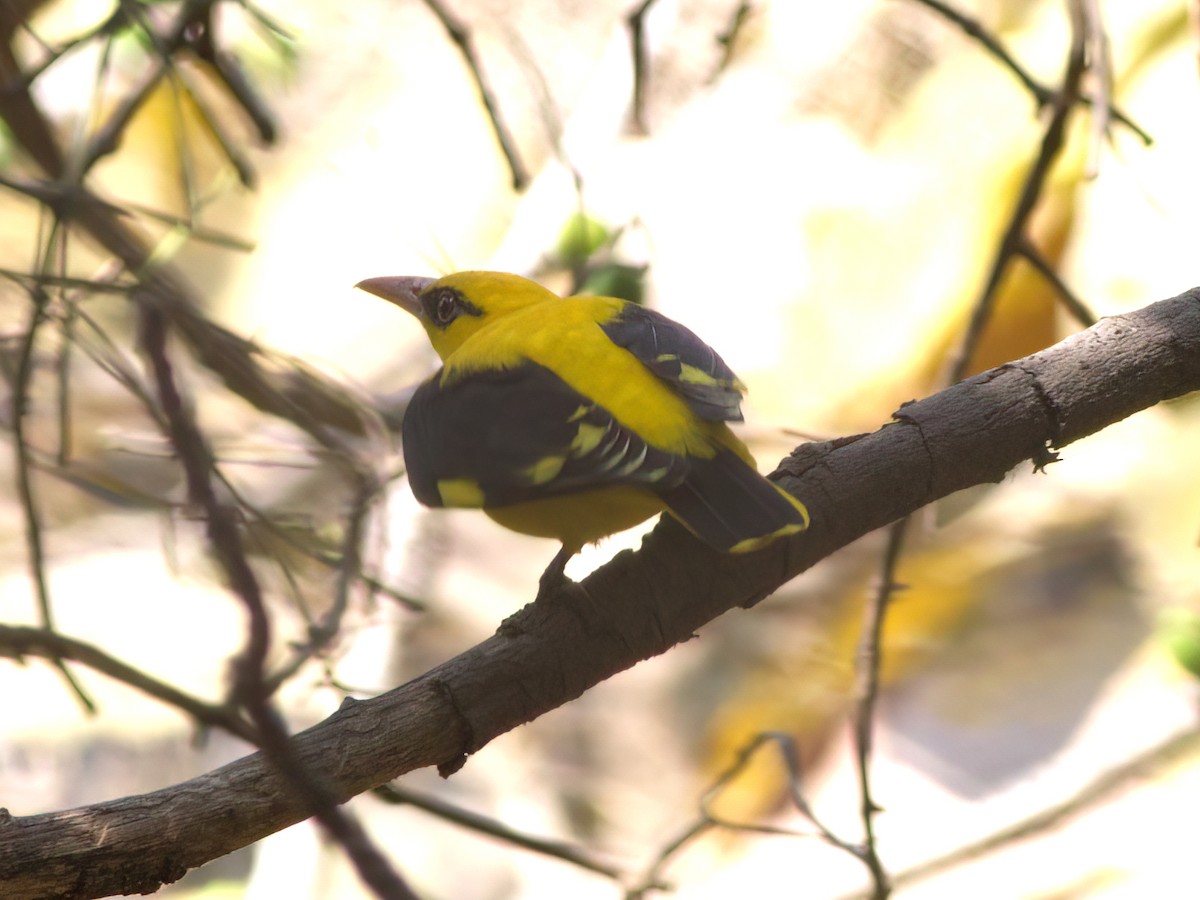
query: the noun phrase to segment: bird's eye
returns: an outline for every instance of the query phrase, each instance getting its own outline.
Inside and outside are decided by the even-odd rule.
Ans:
[[[457,317],[459,309],[457,297],[453,291],[445,290],[440,292],[433,298],[432,309],[434,322],[440,327],[446,327]]]

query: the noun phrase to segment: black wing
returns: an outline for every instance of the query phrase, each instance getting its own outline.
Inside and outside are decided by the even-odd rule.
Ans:
[[[618,423],[605,408],[582,396],[546,367],[527,362],[515,368],[470,373],[443,388],[440,374],[418,387],[405,414],[402,429],[404,457],[416,499],[428,506],[501,506],[596,487],[626,484],[662,489],[680,485],[688,470],[687,461],[673,454],[650,446],[635,433]]]
[[[634,354],[645,366],[679,393],[699,417],[714,421],[743,421],[740,406],[744,386],[716,352],[686,327],[654,311],[628,302],[617,317],[601,326],[611,341]]]

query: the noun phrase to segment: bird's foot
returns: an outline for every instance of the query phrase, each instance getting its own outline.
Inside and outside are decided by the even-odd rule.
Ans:
[[[568,560],[573,556],[575,551],[571,550],[564,546],[556,555],[539,579],[539,588],[534,602],[540,602],[554,594],[571,580],[565,576],[565,566]]]
[[[541,602],[551,597],[568,584],[574,583],[561,572],[551,573],[548,569],[539,580],[538,591],[534,602]]]

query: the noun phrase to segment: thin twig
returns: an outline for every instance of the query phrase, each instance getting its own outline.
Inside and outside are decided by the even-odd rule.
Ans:
[[[448,803],[439,798],[413,791],[392,782],[376,787],[373,792],[376,797],[389,804],[412,806],[463,828],[498,839],[513,846],[566,862],[620,882],[624,876],[621,870],[599,860],[580,847],[560,841],[541,838],[518,831],[503,822]]]
[[[164,63],[169,69],[166,85],[170,93],[169,115],[170,127],[174,136],[174,145],[177,151],[178,176],[182,192],[186,219],[190,224],[196,217],[199,202],[196,181],[196,170],[195,156],[189,130],[185,99],[189,94],[182,82],[182,70],[175,66],[173,58],[165,57]],[[166,242],[164,238],[159,244],[160,249]],[[220,135],[216,135],[217,143],[221,143]],[[253,186],[249,183],[243,182],[248,188]],[[201,118],[206,114],[200,112]]]
[[[252,519],[267,528],[275,538],[312,561],[329,569],[345,569],[345,561],[341,555],[322,552],[300,540],[283,528],[266,512],[255,505],[238,490],[234,484],[222,475],[222,483],[236,500],[239,508]],[[360,570],[355,577],[371,592],[381,594],[414,612],[422,612],[428,608],[425,603],[386,584],[376,577]]]
[[[188,238],[193,240],[243,252],[253,251],[257,246],[254,241],[201,225],[177,215],[154,209],[137,203],[129,202],[124,204],[124,209],[185,231]]]
[[[143,282],[144,292],[171,318],[174,326],[189,344],[199,362],[220,376],[229,389],[259,409],[292,422],[326,447],[340,447],[344,443],[332,428],[356,435],[369,431],[378,421],[373,411],[346,399],[344,390],[335,390],[323,378],[296,360],[287,359],[285,372],[255,344],[206,319],[196,311],[196,299],[175,274],[160,265],[139,234],[126,224],[125,210],[103,200],[78,185],[63,182],[62,155],[49,120],[30,98],[0,93],[0,112],[18,142],[53,180],[36,182],[0,176],[0,184],[43,202],[58,215],[77,224]],[[0,79],[18,70],[11,54],[6,54],[7,45],[0,41]],[[5,24],[6,6],[0,3],[0,31]]]
[[[108,18],[94,27],[55,47],[48,45],[30,25],[28,19],[23,19],[21,23],[22,30],[32,38],[46,54],[45,58],[25,69],[18,83],[27,89],[46,71],[75,50],[101,37],[111,37],[127,23],[124,10],[118,7]]]
[[[895,874],[893,880],[895,887],[910,886],[960,865],[987,855],[1019,841],[1029,839],[1045,833],[1083,812],[1094,807],[1133,782],[1143,782],[1165,769],[1200,753],[1200,731],[1191,727],[1111,769],[1101,773],[1072,796],[979,840]],[[865,900],[870,894],[858,893],[850,895],[858,900]]]
[[[753,4],[748,0],[740,0],[731,17],[730,22],[726,30],[716,36],[717,43],[721,46],[721,57],[715,69],[709,79],[709,84],[713,84],[726,69],[731,61],[735,44],[739,35],[753,9]]]
[[[367,518],[374,498],[378,495],[379,485],[367,471],[358,472],[357,485],[348,514],[340,555],[341,559],[334,595],[334,601],[327,615],[310,633],[310,642],[315,649],[320,650],[340,629],[340,623],[349,605],[351,587],[360,581],[362,572],[362,544],[365,535]]]
[[[193,104],[220,150],[234,168],[241,183],[247,187],[253,187],[256,177],[253,167],[237,147],[237,142],[228,135],[220,117],[214,114],[203,97],[195,88],[186,71],[175,64],[175,55],[203,32],[203,21],[214,0],[189,0],[182,5],[177,16],[168,28],[158,29],[143,5],[121,0],[131,20],[138,23],[158,58],[158,65],[142,87],[134,109],[148,96],[147,88],[156,87],[165,73],[169,73],[171,86],[174,91],[182,90]],[[176,127],[179,131],[179,147],[186,150],[187,144],[186,134],[183,128],[183,108],[177,95],[175,101]],[[118,137],[122,134],[127,123],[121,122],[112,125],[107,131]],[[185,190],[190,200],[193,192],[185,185]],[[189,168],[185,160],[184,173],[186,178]],[[126,115],[132,114],[130,110],[121,110]]]
[[[512,186],[515,191],[523,191],[529,182],[529,176],[521,160],[515,144],[501,116],[499,105],[485,76],[470,32],[446,7],[440,0],[424,0],[426,6],[431,10],[461,54],[470,71],[511,174]]]
[[[803,789],[803,775],[798,746],[793,736],[779,731],[767,731],[759,734],[740,751],[734,764],[722,773],[701,799],[701,808],[706,819],[716,825],[731,829],[803,837],[811,837],[812,833],[750,823],[737,823],[715,815],[712,809],[718,796],[746,767],[753,756],[760,748],[770,745],[778,749],[788,775],[788,791],[790,799],[799,813],[813,824],[817,831],[817,835],[832,845],[861,858],[861,853],[857,846],[841,839],[818,818],[805,797]]]
[[[79,289],[68,292],[66,285],[60,284],[58,288],[62,306],[61,337],[56,372],[58,387],[59,434],[58,438],[57,465],[64,469],[69,466],[73,447],[71,406],[72,402],[71,388],[72,384],[71,366],[76,339],[76,326],[79,318],[77,303]],[[103,266],[100,274],[95,278],[86,280],[86,284],[111,284],[122,275],[123,269],[116,261],[111,260]],[[66,271],[65,254],[59,266],[60,271]]]
[[[167,319],[158,309],[143,303],[140,309],[141,321],[139,344],[148,359],[170,437],[186,477],[190,500],[204,511],[208,540],[233,593],[244,603],[249,619],[246,643],[235,664],[235,695],[253,722],[260,737],[260,746],[274,766],[304,798],[312,813],[347,854],[361,878],[379,897],[412,900],[417,898],[352,816],[339,808],[328,786],[314,777],[301,762],[290,742],[286,727],[270,701],[270,691],[263,674],[270,643],[270,624],[259,585],[243,549],[235,512],[218,498],[213,483],[214,459],[179,390],[167,352]]]
[[[149,387],[145,382],[133,361],[124,355],[123,351],[98,322],[81,305],[75,304],[76,316],[86,327],[100,345],[95,345],[80,336],[79,343],[92,361],[139,401],[152,420],[165,431],[166,425],[159,407]]]
[[[652,890],[669,890],[663,881],[663,870],[673,857],[708,831],[715,828],[766,835],[807,838],[818,837],[869,865],[867,849],[860,845],[843,840],[817,817],[804,795],[802,767],[796,741],[791,735],[776,731],[766,731],[758,734],[739,751],[734,762],[718,776],[700,799],[700,817],[661,849],[643,877],[627,891],[625,900],[639,900]],[[779,752],[788,775],[788,794],[796,810],[813,825],[816,831],[804,831],[759,823],[737,822],[719,816],[712,810],[717,798],[745,769],[755,754],[768,745],[775,747]]]
[[[259,26],[259,35],[279,41],[293,42],[296,37],[278,20],[272,17],[257,5],[247,0],[235,0],[236,4],[243,8],[251,18],[251,22]]]
[[[157,60],[137,87],[127,92],[103,125],[95,131],[81,155],[78,172],[80,177],[88,173],[97,161],[115,150],[130,121],[156,88],[171,65],[170,55],[182,40],[183,31],[193,3],[187,3],[171,29],[161,37],[141,10],[140,5],[120,0],[118,13],[114,13],[113,21],[119,14],[121,23],[139,27],[156,52]],[[101,67],[107,63],[108,47],[100,60]]]
[[[63,308],[60,326],[60,339],[55,368],[55,376],[57,392],[58,432],[57,458],[64,463],[69,459],[72,445],[71,408],[71,367],[74,325],[75,319],[64,291],[59,290],[59,305]],[[64,273],[67,269],[69,232],[64,229],[58,248],[57,270]]]
[[[10,42],[17,28],[24,25],[24,11],[19,3],[3,2],[0,6],[0,117],[7,125],[15,140],[44,171],[54,176],[60,175],[62,167],[62,153],[54,127],[43,113],[24,79],[23,71]]]
[[[131,120],[157,87],[167,70],[166,65],[160,60],[146,75],[138,86],[124,94],[122,98],[100,128],[93,132],[84,150],[80,164],[80,171],[83,175],[90,171],[99,160],[116,150]]]
[[[978,20],[939,0],[912,0],[929,8],[956,25],[968,36],[976,40],[1010,71],[1034,97],[1039,109],[1051,105],[1056,99],[1056,92],[1037,81],[1008,51],[1000,41]],[[1119,109],[1107,104],[1107,115],[1129,129],[1147,146],[1153,143],[1153,138]],[[1100,102],[1089,97],[1075,96],[1075,101],[1093,108]]]
[[[1067,66],[1061,91],[1056,94],[1050,119],[1044,133],[1039,153],[1028,173],[981,294],[975,305],[963,338],[951,361],[948,378],[953,383],[964,377],[987,324],[990,320],[1000,282],[1012,258],[1018,253],[1027,224],[1040,198],[1045,181],[1064,144],[1067,123],[1078,98],[1087,60],[1084,24],[1079,0],[1068,0],[1071,16],[1071,40]]]
[[[73,288],[92,293],[105,294],[127,294],[134,287],[130,284],[76,277],[40,272],[26,272],[0,267],[0,278],[6,279],[28,290],[35,285],[50,286],[69,289]]]
[[[1040,83],[1010,54],[1005,46],[980,21],[940,0],[913,0],[927,7],[959,27],[966,35],[979,43],[1011,72],[1034,97],[1039,107],[1048,105],[1055,93]]]
[[[874,714],[879,690],[879,676],[882,657],[883,627],[892,596],[903,587],[895,582],[895,578],[909,521],[907,517],[890,526],[877,590],[866,606],[863,626],[856,654],[856,707],[854,719],[855,753],[861,800],[860,813],[864,835],[861,857],[868,870],[873,884],[872,898],[882,900],[890,895],[892,889],[887,872],[877,853],[874,817],[882,808],[874,801],[870,779],[870,764],[873,747]]]
[[[243,71],[236,56],[221,49],[214,39],[215,24],[212,5],[206,5],[197,12],[184,35],[187,46],[202,60],[209,64],[226,89],[253,124],[261,140],[266,144],[273,144],[277,138],[278,130],[273,114]]]
[[[74,306],[80,319],[100,343],[97,347],[85,341],[81,345],[90,358],[141,403],[147,414],[165,430],[166,424],[158,405],[132,363],[123,356],[121,351],[100,325],[82,307]],[[320,565],[345,571],[347,565],[344,554],[324,553],[301,541],[277,524],[273,518],[240,492],[234,484],[218,466],[214,473],[242,513],[267,528],[275,538]],[[413,611],[424,611],[425,603],[399,591],[367,573],[355,566],[357,579],[371,591],[382,594]],[[311,641],[299,650],[296,661],[286,664],[270,678],[273,691],[319,648]],[[325,642],[337,632],[337,626],[328,619],[315,627],[320,634],[328,634]],[[82,487],[82,482],[67,470],[47,467],[48,471]],[[367,507],[356,503],[353,521],[367,513]],[[87,281],[82,284],[89,289],[106,287],[106,282]],[[348,529],[346,541],[361,539],[354,534],[354,529]],[[373,497],[373,492],[359,496]],[[367,477],[359,473],[359,479]]]
[[[1086,170],[1088,179],[1098,176],[1101,152],[1105,139],[1110,136],[1111,111],[1111,99],[1113,92],[1112,65],[1110,46],[1103,22],[1098,0],[1084,0],[1082,8],[1086,30],[1088,50],[1088,68],[1094,74],[1095,98],[1092,108],[1092,140],[1089,147],[1089,158]]]
[[[211,704],[188,694],[114,657],[93,645],[45,628],[0,625],[0,656],[21,660],[25,657],[40,657],[55,661],[69,658],[181,711],[203,726],[218,727],[257,745],[258,740],[255,730],[232,706]]]
[[[714,823],[702,818],[690,825],[663,847],[643,877],[626,891],[624,900],[642,900],[650,891],[666,891],[673,890],[672,886],[663,880],[662,871],[673,857],[690,843],[716,827]]]
[[[1080,86],[1087,62],[1085,27],[1076,0],[1069,0],[1072,12],[1072,38],[1062,90],[1052,95],[1053,107],[1038,156],[1030,170],[959,349],[950,366],[949,382],[962,380],[991,314],[1000,283],[1014,256],[1023,255],[1056,287],[1061,297],[1072,297],[1071,293],[1025,238],[1026,224],[1040,198],[1045,179],[1064,142],[1067,121],[1080,96]],[[905,519],[891,525],[882,565],[879,589],[869,604],[858,649],[855,730],[857,772],[861,791],[861,817],[865,834],[863,858],[873,881],[871,896],[877,900],[888,897],[893,889],[876,849],[874,817],[879,808],[872,797],[870,782],[870,761],[875,706],[879,687],[879,670],[882,653],[882,631],[888,603],[897,587],[894,580],[908,523]],[[927,4],[951,18],[1006,63],[1042,101],[1043,93],[982,25],[932,0]],[[1088,316],[1085,307],[1063,300],[1076,315]]]
[[[341,622],[349,605],[350,591],[353,584],[363,582],[361,548],[367,517],[370,511],[372,501],[378,492],[378,485],[366,472],[360,472],[358,486],[348,514],[333,602],[320,621],[309,623],[307,641],[296,649],[292,659],[278,668],[267,680],[268,686],[273,690],[294,674],[309,659],[322,652],[341,631]],[[313,559],[322,558],[310,552]]]
[[[636,133],[642,135],[649,133],[645,118],[645,96],[649,65],[648,52],[645,41],[644,20],[655,0],[642,0],[638,7],[626,16],[626,26],[630,34],[632,63],[633,67],[633,90],[631,114],[631,123]]]
[[[40,622],[47,631],[55,629],[47,574],[41,511],[33,483],[33,465],[31,439],[26,429],[38,335],[42,324],[46,318],[49,299],[44,289],[36,285],[30,290],[30,318],[18,353],[12,393],[11,407],[17,486],[23,513],[29,570],[36,595]],[[87,713],[94,714],[97,707],[62,660],[55,660],[54,664]],[[61,224],[56,218],[47,246],[47,261],[52,253]]]
[[[185,217],[132,202],[117,206],[106,202],[82,189],[57,182],[32,181],[0,175],[0,186],[36,200],[53,209],[69,215],[73,203],[110,211],[113,215],[128,218],[131,212],[184,231],[190,239],[245,252],[253,251],[256,246],[254,242],[228,233],[196,224]],[[47,273],[18,272],[0,268],[0,275],[17,280],[38,280],[42,283],[85,288],[90,286],[96,291],[112,292],[111,286],[100,282]],[[129,291],[128,285],[121,290]]]
[[[58,424],[58,444],[56,456],[59,465],[66,467],[69,463],[73,452],[72,401],[72,365],[75,336],[76,317],[74,305],[65,302],[60,330],[62,338],[57,356],[56,369]]]
[[[201,92],[197,90],[193,80],[185,69],[173,66],[173,79],[181,88],[195,107],[221,152],[233,167],[241,184],[247,188],[253,189],[256,185],[257,175],[254,167],[238,146],[245,143],[229,134],[221,119],[212,108]]]
[[[72,213],[81,214],[85,208],[106,212],[114,216],[124,217],[126,213],[122,207],[108,202],[79,186],[55,180],[31,180],[0,175],[0,186],[38,201],[54,213],[56,217],[65,221],[72,218]]]
[[[1058,299],[1076,321],[1084,328],[1091,327],[1099,320],[1094,312],[1074,293],[1042,255],[1027,239],[1021,239],[1016,252],[1036,269],[1041,276],[1055,289]]]
[[[181,49],[190,48],[206,61],[250,118],[263,140],[269,143],[275,139],[275,126],[263,103],[254,101],[253,89],[240,71],[236,59],[216,48],[211,35],[211,1],[194,0],[184,5],[170,26],[159,30],[138,4],[124,4],[113,17],[138,26],[154,48],[156,60],[138,86],[126,92],[104,124],[94,132],[82,154],[79,171],[87,174],[97,161],[115,150],[134,115],[169,74],[173,91],[182,90],[195,106],[210,133],[244,185],[252,186],[256,177],[253,168],[195,86],[186,71],[176,66],[174,57]],[[175,123],[180,148],[187,148],[187,136],[182,124],[182,107],[177,93],[175,103]],[[103,27],[89,34],[89,39],[105,35],[111,39],[111,29]],[[107,65],[107,45],[99,65]],[[185,193],[192,199],[193,189],[185,184]],[[185,164],[185,182],[188,168]]]

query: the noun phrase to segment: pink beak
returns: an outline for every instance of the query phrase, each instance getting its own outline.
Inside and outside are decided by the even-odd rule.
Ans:
[[[355,287],[384,299],[401,307],[416,317],[421,319],[422,313],[418,295],[436,279],[417,276],[384,276],[369,278],[358,282]]]

